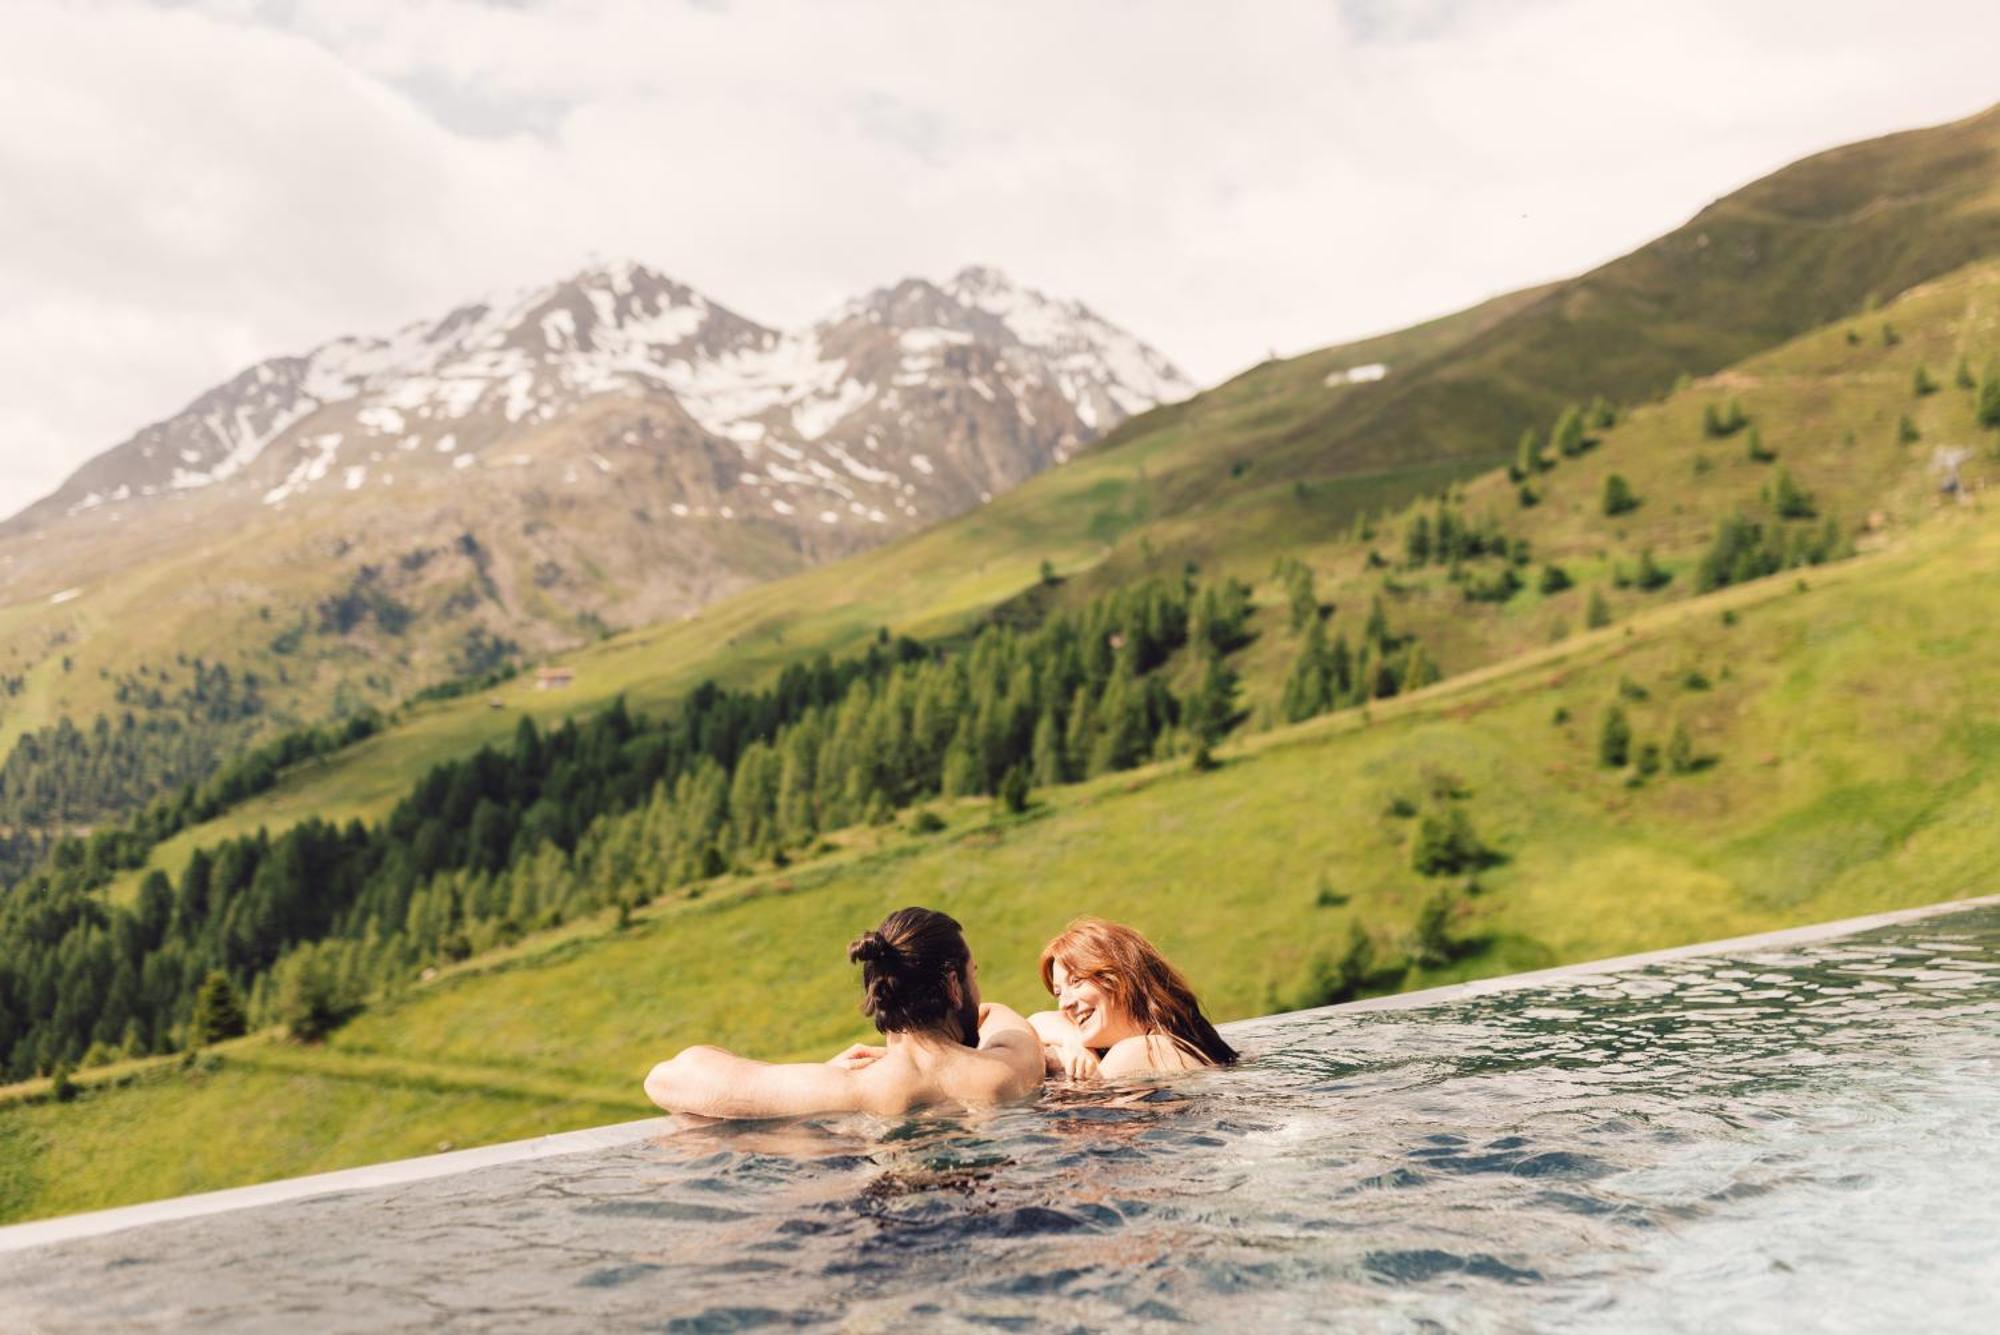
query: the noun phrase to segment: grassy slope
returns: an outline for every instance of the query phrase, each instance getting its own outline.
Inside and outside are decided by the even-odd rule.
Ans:
[[[490,693],[507,707],[494,711],[483,696],[422,707],[398,728],[289,776],[274,791],[164,845],[152,863],[175,873],[196,845],[313,815],[378,818],[428,765],[508,735],[521,712],[543,719],[598,708],[621,692],[641,708],[667,705],[703,676],[753,681],[803,651],[855,647],[882,624],[920,634],[946,632],[1035,581],[1044,555],[1064,571],[1132,573],[1144,563],[1136,535],[1176,553],[1151,564],[1176,569],[1181,554],[1196,549],[1208,570],[1262,579],[1279,553],[1306,559],[1351,637],[1383,579],[1365,567],[1350,528],[1354,515],[1396,506],[1449,483],[1456,471],[1420,470],[1322,487],[1262,489],[1193,517],[1154,520],[1107,546],[1106,533],[1144,511],[1146,479],[1179,458],[1211,454],[1320,383],[1328,369],[1386,352],[1380,341],[1261,368],[1189,404],[1140,419],[1130,440],[1043,475],[973,514],[900,543],[744,593],[684,622],[627,633],[574,655],[578,686],[541,694],[521,680]],[[1737,396],[1783,464],[1832,514],[1853,525],[1879,510],[1889,524],[1912,524],[1930,508],[1932,448],[1974,437],[1970,396],[1950,381],[1961,356],[1977,367],[2000,352],[2000,266],[1981,264],[1915,289],[1877,314],[1820,329],[1631,414],[1597,451],[1543,478],[1544,504],[1522,512],[1502,474],[1464,483],[1464,512],[1499,515],[1510,532],[1532,536],[1537,558],[1561,560],[1579,587],[1550,600],[1529,590],[1501,609],[1468,606],[1440,569],[1395,575],[1390,594],[1394,621],[1419,633],[1448,672],[1465,671],[1543,645],[1580,626],[1589,589],[1648,546],[1685,572],[1719,514],[1756,503],[1774,468],[1746,460],[1742,437],[1707,442],[1699,427],[1703,406]],[[1271,704],[1295,646],[1289,636],[1269,634],[1245,655],[1246,699],[1255,711]],[[1598,506],[1604,475],[1624,474],[1646,503],[1613,524]],[[1438,344],[1474,333],[1526,295],[1412,334]],[[1620,612],[1687,592],[1685,575],[1664,594],[1602,590]],[[1946,389],[1919,401],[1910,386],[1916,365],[1927,365]],[[1914,447],[1896,442],[1896,420],[1909,412],[1924,434]],[[1374,545],[1395,555],[1400,537],[1388,529]],[[1879,331],[1893,321],[1900,341],[1886,347]]]
[[[1885,551],[1799,580],[1792,574],[1672,606],[1415,697],[1253,738],[1209,776],[1169,766],[1054,792],[1028,819],[994,824],[980,802],[947,810],[952,829],[929,838],[882,830],[828,861],[654,906],[622,935],[597,922],[473,965],[359,1019],[322,1050],[302,1050],[257,1037],[230,1047],[218,1072],[182,1074],[171,1063],[129,1088],[0,1110],[0,1142],[32,1152],[0,1184],[0,1218],[64,1211],[611,1119],[642,1111],[635,1084],[649,1060],[697,1038],[782,1058],[826,1052],[861,1032],[842,944],[887,909],[911,901],[947,907],[968,925],[990,995],[1033,1006],[1035,950],[1069,915],[1086,908],[1140,924],[1190,971],[1218,1015],[1249,1015],[1292,993],[1316,952],[1340,947],[1353,920],[1393,945],[1429,889],[1408,868],[1409,822],[1385,813],[1393,796],[1419,800],[1440,776],[1459,784],[1478,830],[1508,856],[1466,903],[1457,931],[1487,945],[1448,970],[1410,976],[1410,984],[1505,971],[1987,891],[2000,846],[2000,732],[1982,706],[2000,687],[2000,621],[1967,595],[2000,579],[2000,521],[1969,510],[1948,514]],[[1643,740],[1685,721],[1715,765],[1634,789],[1594,764],[1595,723],[1627,677],[1651,693],[1627,707]],[[1321,881],[1350,897],[1344,907],[1315,906]],[[1707,692],[1679,685],[1689,665],[1715,680]]]

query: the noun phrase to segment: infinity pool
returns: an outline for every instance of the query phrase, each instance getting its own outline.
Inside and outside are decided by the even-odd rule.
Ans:
[[[123,1326],[380,1331],[448,1326],[488,1329],[1078,1329],[1168,1325],[1386,1330],[1990,1330],[2000,1286],[2000,906],[1987,905],[1803,944],[1758,944],[1409,1005],[1364,1004],[1229,1026],[1249,1065],[1113,1095],[1053,1091],[1038,1104],[989,1114],[683,1128],[662,1120],[613,1147],[31,1245],[0,1255],[0,1328],[58,1331]]]

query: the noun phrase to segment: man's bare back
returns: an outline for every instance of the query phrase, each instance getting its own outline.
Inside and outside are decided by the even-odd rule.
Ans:
[[[978,1047],[969,1047],[947,1036],[926,1032],[890,1033],[882,1047],[854,1046],[825,1063],[768,1064],[741,1057],[716,1047],[693,1047],[654,1067],[644,1086],[655,1103],[669,1111],[728,1118],[771,1118],[811,1113],[858,1112],[892,1115],[934,1104],[987,1105],[1015,1101],[1033,1093],[1041,1084],[1044,1062],[1039,1038],[1018,1013],[1000,1004],[979,1006]]]

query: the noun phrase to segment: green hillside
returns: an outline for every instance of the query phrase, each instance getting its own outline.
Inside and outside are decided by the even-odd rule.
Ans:
[[[993,504],[886,551],[735,596],[682,626],[645,628],[614,638],[608,657],[589,653],[583,689],[566,699],[509,702],[544,717],[628,691],[637,699],[671,699],[701,675],[745,680],[808,647],[849,645],[881,623],[920,631],[950,626],[1030,585],[1042,559],[1115,583],[1147,559],[1267,567],[1274,556],[1342,529],[1359,512],[1393,506],[1504,461],[1525,425],[1546,426],[1568,400],[1650,401],[1683,374],[1706,375],[1829,320],[1847,316],[2000,250],[2000,107],[1971,119],[1824,152],[1729,195],[1661,239],[1582,277],[1495,300],[1425,326],[1259,367],[1208,393],[1131,421],[1091,453]],[[259,587],[295,590],[302,607],[327,597],[323,570],[259,568],[257,552],[227,535],[172,549],[165,534],[159,561],[104,580],[81,602],[0,610],[0,748],[64,715],[83,723],[150,684],[145,674],[185,675],[178,658],[200,656],[261,678],[265,729],[318,722],[327,712],[383,703],[454,668],[434,655],[413,657],[393,635],[361,631],[297,655],[273,651],[298,608],[238,606],[227,571],[257,568]],[[361,767],[291,809],[379,813],[398,784],[436,755],[459,753],[497,723],[463,708],[421,718],[361,760]],[[357,532],[408,527],[402,516],[356,517]],[[1385,379],[1348,384],[1339,372],[1385,363]],[[315,538],[336,552],[352,538],[344,519]],[[148,592],[171,587],[205,589],[202,599],[170,601]],[[283,800],[258,817],[288,820]],[[457,530],[429,535],[446,551]],[[481,657],[468,647],[457,670]]]
[[[262,1036],[226,1045],[188,1070],[172,1057],[72,1103],[19,1102],[1,1111],[0,1217],[19,1219],[639,1114],[638,1080],[649,1062],[691,1040],[723,1041],[771,1058],[823,1053],[862,1033],[842,944],[888,908],[914,901],[945,907],[967,923],[991,995],[1032,1007],[1039,943],[1082,908],[1138,923],[1193,975],[1215,1012],[1231,1018],[1325,995],[1316,979],[1362,930],[1384,965],[1371,987],[1415,986],[1983,892],[2000,849],[2000,735],[1982,709],[2000,682],[2000,623],[1978,591],[2000,578],[2000,523],[1972,508],[1946,514],[1879,553],[1799,577],[1790,573],[1655,610],[1484,675],[1249,739],[1206,775],[1176,763],[1047,792],[1024,817],[1003,818],[977,799],[941,809],[949,828],[932,835],[881,827],[819,863],[734,881],[655,904],[622,930],[605,916],[453,970],[308,1049]],[[1614,703],[1628,713],[1637,743],[1664,741],[1677,723],[1694,738],[1697,767],[1643,778],[1598,763],[1598,729]],[[1459,809],[1499,861],[1472,876],[1424,877],[1411,864],[1424,816]],[[1413,966],[1420,911],[1443,891],[1449,911],[1441,959]]]
[[[1691,568],[1722,514],[1756,508],[1781,465],[1828,516],[1870,542],[1929,513],[1935,488],[1933,449],[1990,435],[1974,422],[1974,393],[1954,381],[1959,363],[1980,372],[2000,353],[2000,266],[1977,265],[1912,291],[1874,314],[1832,324],[1624,416],[1596,449],[1537,478],[1541,503],[1523,510],[1510,480],[1496,472],[1459,484],[1449,468],[1252,492],[1237,508],[1222,500],[1201,514],[1137,521],[1113,533],[1105,526],[1145,512],[1150,477],[1210,452],[1292,395],[1271,387],[1282,373],[1317,384],[1326,355],[1301,376],[1282,363],[1213,391],[1124,441],[1036,479],[968,516],[901,543],[747,592],[684,622],[627,633],[568,657],[577,683],[566,691],[538,692],[526,681],[412,710],[400,727],[288,775],[273,792],[164,844],[151,863],[176,874],[194,846],[312,816],[377,819],[429,765],[509,736],[523,715],[544,722],[626,699],[637,709],[665,708],[703,678],[749,683],[817,650],[850,651],[884,626],[925,637],[951,633],[1036,582],[1042,560],[1069,575],[1077,595],[1139,573],[1177,570],[1192,551],[1207,575],[1233,574],[1269,586],[1273,560],[1291,556],[1314,568],[1318,595],[1336,608],[1330,626],[1357,626],[1379,592],[1449,675],[1494,663],[1583,627],[1594,590],[1615,614],[1689,593]],[[1456,510],[1531,541],[1525,589],[1502,605],[1468,604],[1445,566],[1398,570],[1411,498],[1456,488]],[[1241,661],[1249,707],[1268,721],[1296,645],[1284,636],[1263,635]],[[1701,426],[1706,409],[1738,400],[1775,460],[1763,465],[1747,458],[1747,432],[1711,440]],[[1610,576],[1649,548],[1680,578],[1659,592],[1614,588]],[[1602,516],[1603,481],[1614,470],[1629,480],[1643,504],[1614,523]],[[1557,597],[1538,593],[1539,568],[1557,561],[1575,586]],[[1919,365],[1944,386],[1932,395],[1912,391]],[[1374,539],[1356,537],[1357,519],[1379,514]],[[1983,455],[1965,466],[1968,480],[1993,466]],[[1904,443],[1897,428],[1907,414],[1920,438]],[[1367,564],[1370,549],[1391,563],[1386,571]],[[1449,333],[1478,329],[1490,313]]]

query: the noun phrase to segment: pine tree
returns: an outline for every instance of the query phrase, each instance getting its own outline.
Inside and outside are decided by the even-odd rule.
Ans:
[[[1957,364],[1954,375],[1955,384],[1961,389],[1970,390],[1976,388],[1976,381],[1965,358],[1961,357]]]
[[[1389,647],[1393,642],[1384,606],[1381,598],[1378,593],[1371,601],[1370,612],[1364,627],[1364,639],[1366,643],[1379,649]]]
[[[1316,620],[1310,624],[1282,688],[1280,710],[1287,722],[1299,722],[1324,712],[1334,705],[1330,688],[1328,654],[1323,623]]]
[[[1068,781],[1068,765],[1062,749],[1062,732],[1053,710],[1044,710],[1038,718],[1031,749],[1031,763],[1035,784],[1044,787],[1053,786]]]
[[[1929,373],[1927,367],[1920,363],[1916,368],[1913,377],[1913,392],[1915,396],[1922,397],[1930,395],[1938,391],[1939,386]]]
[[[1684,774],[1692,772],[1695,767],[1695,759],[1691,737],[1684,723],[1677,722],[1671,734],[1667,749],[1667,762],[1673,773]]]
[[[1006,810],[1017,815],[1027,809],[1030,790],[1030,781],[1026,770],[1023,766],[1017,765],[1007,771],[1001,782],[999,796]]]
[[[1918,442],[1921,438],[1921,434],[1910,415],[1902,414],[1899,418],[1897,429],[1898,444],[1906,445]]]
[[[1983,427],[2000,429],[2000,370],[1989,369],[1983,378],[1977,392],[1975,413],[1978,423]]]
[[[1411,946],[1411,960],[1420,967],[1435,968],[1449,964],[1457,953],[1457,944],[1450,935],[1449,924],[1456,904],[1449,890],[1441,888],[1428,899],[1419,911]]]
[[[1589,414],[1589,425],[1593,430],[1609,430],[1617,424],[1617,409],[1608,401],[1599,396],[1593,398]]]
[[[1582,411],[1575,403],[1565,407],[1559,416],[1551,433],[1551,443],[1561,458],[1574,458],[1584,451],[1584,428]]]
[[[1759,427],[1751,426],[1746,434],[1746,456],[1751,462],[1766,463],[1774,461],[1777,456],[1775,451],[1766,448]]]
[[[1235,713],[1237,675],[1218,655],[1209,654],[1202,676],[1184,709],[1184,721],[1189,733],[1202,745],[1213,745],[1227,732]],[[1324,637],[1317,619],[1311,623],[1308,636],[1316,632]]]
[[[206,1046],[225,1039],[241,1036],[247,1032],[248,1023],[240,993],[221,971],[209,971],[196,995],[189,1031],[190,1046]]]
[[[1544,470],[1548,465],[1543,456],[1538,434],[1532,427],[1523,431],[1518,443],[1515,467],[1519,479],[1525,480]]]
[[[1312,570],[1301,563],[1294,563],[1288,572],[1287,581],[1291,628],[1295,632],[1303,628],[1308,621],[1319,618],[1319,607]]]
[[[1815,517],[1816,510],[1812,497],[1797,485],[1787,470],[1781,468],[1775,476],[1770,494],[1772,507],[1780,519],[1806,519]]]
[[[1561,567],[1552,563],[1544,565],[1538,584],[1539,592],[1545,596],[1553,595],[1564,591],[1571,587],[1572,582],[1566,571]]]
[[[1656,563],[1651,548],[1642,550],[1639,566],[1634,581],[1639,590],[1649,592],[1654,591],[1671,582],[1673,577],[1671,573]]]
[[[1602,501],[1603,511],[1606,516],[1615,516],[1635,510],[1641,502],[1622,475],[1613,473],[1606,478]]]
[[[1630,760],[1631,729],[1621,706],[1615,704],[1606,712],[1600,732],[1598,750],[1600,764],[1610,768],[1623,768]]]
[[[1475,870],[1491,858],[1492,852],[1474,832],[1470,819],[1462,807],[1453,805],[1424,813],[1419,822],[1412,848],[1412,867],[1423,876],[1441,876]]]
[[[1600,589],[1593,588],[1586,610],[1585,622],[1587,629],[1596,629],[1608,626],[1611,622],[1611,615],[1609,607]]]
[[[1414,691],[1434,683],[1440,679],[1441,674],[1420,642],[1412,639],[1408,647],[1399,675],[1399,688],[1403,691]]]
[[[976,744],[973,718],[968,714],[962,718],[944,758],[941,774],[941,789],[946,796],[966,796],[978,793],[983,785],[983,769]]]
[[[1419,513],[1412,518],[1405,530],[1405,555],[1407,565],[1414,569],[1429,564],[1433,551],[1431,536],[1430,521],[1426,515]]]

